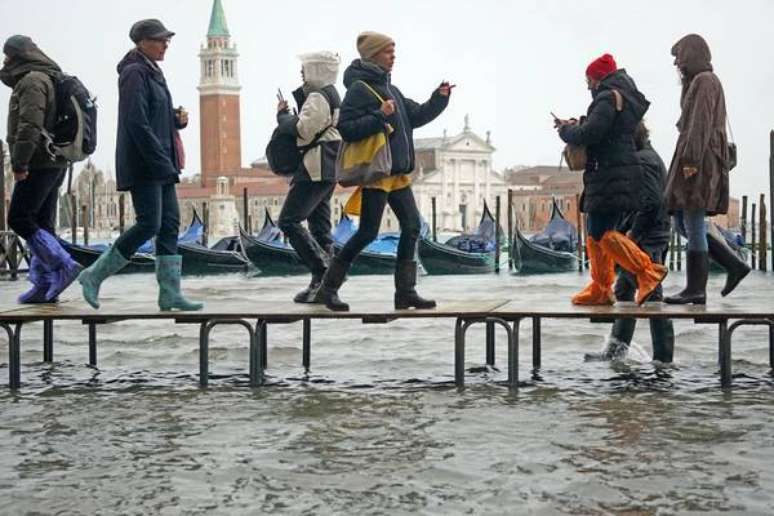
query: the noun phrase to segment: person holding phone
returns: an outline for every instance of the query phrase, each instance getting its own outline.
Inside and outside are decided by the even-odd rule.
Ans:
[[[295,136],[299,148],[306,148],[301,164],[291,179],[290,188],[277,223],[303,262],[310,270],[312,277],[309,286],[295,296],[294,301],[298,303],[315,303],[319,287],[334,251],[331,229],[331,214],[330,201],[336,185],[335,162],[341,138],[336,128],[341,101],[335,86],[338,75],[340,59],[337,54],[327,51],[300,55],[303,84],[293,93],[298,109],[296,114],[291,114],[288,103],[278,90],[277,118],[280,131]],[[308,225],[308,230],[301,224],[305,219]]]
[[[615,265],[635,275],[637,286],[636,303],[643,304],[659,286],[668,272],[664,266],[654,262],[633,240],[615,228],[621,214],[638,210],[640,205],[639,193],[643,172],[637,153],[634,134],[650,103],[638,89],[634,81],[623,69],[619,70],[612,55],[604,54],[589,65],[586,70],[587,84],[593,98],[584,120],[554,120],[561,139],[566,143],[586,147],[587,161],[583,177],[584,187],[581,199],[581,210],[587,214],[587,252],[590,260],[591,280],[588,286],[572,298],[572,303],[580,305],[602,305],[615,303],[612,287],[615,280]]]
[[[184,109],[175,110],[165,77],[158,63],[163,60],[174,32],[169,31],[157,18],[137,21],[131,28],[129,35],[135,45],[117,65],[119,95],[116,158],[117,190],[130,192],[137,222],[118,237],[110,249],[104,252],[96,262],[82,272],[78,279],[81,284],[84,298],[93,308],[99,308],[99,289],[105,279],[121,270],[140,246],[155,236],[155,258],[157,282],[159,287],[158,305],[161,310],[199,310],[203,308],[202,303],[188,301],[181,293],[180,284],[182,258],[177,252],[180,217],[176,188],[183,163],[177,132],[188,125],[188,116]]]
[[[323,279],[319,297],[330,310],[347,311],[350,306],[339,298],[338,292],[354,259],[378,234],[385,206],[389,204],[399,220],[400,230],[395,277],[395,308],[435,308],[435,301],[422,298],[415,289],[417,272],[416,247],[421,227],[420,217],[411,188],[410,173],[414,170],[415,158],[413,142],[413,130],[429,123],[441,114],[447,106],[453,86],[444,80],[435,90],[427,102],[420,104],[404,96],[391,80],[391,74],[396,60],[395,41],[389,36],[374,32],[364,32],[357,36],[357,49],[361,57],[354,60],[344,73],[344,83],[348,91],[343,99],[338,127],[343,140],[350,142],[359,141],[390,128],[389,143],[392,159],[391,176],[371,184],[363,185],[359,228],[332,261]],[[384,101],[380,102],[371,90],[375,90]]]
[[[727,213],[729,202],[729,163],[728,138],[726,133],[727,115],[723,87],[712,66],[709,46],[700,35],[690,34],[680,39],[670,50],[682,79],[681,114],[677,124],[679,134],[666,186],[666,197],[669,210],[674,216],[676,229],[687,238],[686,267],[686,286],[680,293],[665,298],[665,302],[672,304],[705,304],[710,254],[728,273],[722,296],[728,295],[749,272],[750,268],[730,252],[724,242],[708,236],[704,217]]]

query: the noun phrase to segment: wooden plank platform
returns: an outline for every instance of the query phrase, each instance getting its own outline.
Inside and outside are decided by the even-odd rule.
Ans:
[[[127,320],[168,320],[174,323],[199,325],[200,384],[206,387],[209,375],[209,334],[215,326],[227,324],[243,326],[249,333],[250,383],[256,387],[262,385],[267,353],[267,329],[269,324],[303,323],[302,365],[308,370],[310,366],[312,320],[360,320],[364,323],[387,323],[399,319],[455,319],[454,335],[455,349],[455,380],[460,388],[464,387],[465,337],[468,328],[475,324],[486,323],[486,362],[493,367],[495,360],[495,326],[505,328],[508,342],[508,383],[513,390],[519,387],[519,326],[526,318],[532,321],[532,367],[540,369],[542,352],[541,323],[542,319],[588,319],[593,322],[611,322],[618,318],[654,319],[659,318],[691,320],[698,324],[718,324],[718,348],[722,387],[729,387],[731,383],[731,341],[734,330],[743,325],[760,325],[769,327],[770,366],[774,369],[774,308],[749,308],[722,301],[705,306],[682,305],[620,303],[613,306],[574,306],[567,299],[541,305],[523,300],[485,299],[479,300],[440,302],[437,308],[430,310],[394,310],[391,303],[355,303],[350,312],[333,312],[320,305],[250,301],[209,301],[201,312],[160,312],[155,303],[131,303],[105,302],[98,311],[81,301],[70,301],[48,305],[0,305],[0,327],[6,331],[9,341],[9,384],[12,389],[20,387],[20,335],[24,324],[39,321],[44,323],[43,361],[53,362],[53,343],[54,321],[79,321],[88,326],[89,365],[97,366],[97,326]]]

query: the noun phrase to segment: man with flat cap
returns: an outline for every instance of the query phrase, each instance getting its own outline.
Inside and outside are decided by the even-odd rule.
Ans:
[[[66,161],[49,150],[50,134],[56,122],[56,94],[54,80],[62,74],[59,66],[37,47],[30,37],[22,35],[16,35],[9,38],[3,46],[4,60],[0,75],[0,80],[12,89],[9,108],[7,137],[15,183],[8,214],[8,225],[26,241],[30,252],[30,261],[28,279],[34,286],[19,296],[19,303],[42,303],[55,302],[60,294],[74,281],[81,269],[60,244],[55,235],[55,223],[59,189],[65,175]]]
[[[85,300],[95,308],[99,308],[98,294],[102,281],[123,268],[141,245],[155,236],[156,272],[159,288],[158,303],[161,310],[199,310],[204,305],[186,300],[180,292],[181,256],[176,252],[180,218],[175,184],[179,182],[183,158],[178,132],[187,126],[188,116],[182,109],[175,111],[164,75],[157,62],[163,60],[173,34],[157,19],[140,20],[132,26],[129,35],[136,46],[126,54],[117,67],[119,75],[119,103],[116,160],[117,190],[130,192],[137,222],[119,237],[110,249],[79,276]]]

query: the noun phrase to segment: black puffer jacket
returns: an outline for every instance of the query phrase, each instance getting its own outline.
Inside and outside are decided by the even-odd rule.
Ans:
[[[667,246],[670,238],[670,221],[665,201],[664,192],[667,174],[665,164],[648,141],[641,150],[637,151],[637,156],[640,160],[643,168],[643,174],[640,191],[640,209],[623,217],[617,229],[624,233],[631,231],[632,237],[639,245],[654,248]]]
[[[180,167],[175,140],[178,127],[171,97],[163,74],[160,69],[137,50],[133,48],[116,67],[119,74],[119,102],[116,156],[117,190],[130,190],[134,184],[146,182],[174,183],[179,181]]]
[[[390,148],[392,155],[392,175],[407,174],[413,171],[415,162],[415,154],[413,142],[413,129],[427,124],[441,114],[448,105],[449,97],[442,96],[437,88],[430,99],[422,105],[404,96],[398,88],[391,84],[390,75],[375,64],[368,61],[355,59],[344,73],[344,82],[347,92],[341,106],[338,128],[343,140],[349,142],[358,141],[385,130],[385,123],[389,123],[394,130],[390,136]],[[380,110],[381,103],[367,87],[359,81],[365,82],[379,93],[384,100],[394,99],[397,111],[387,118]]]
[[[607,76],[593,93],[593,100],[588,109],[586,120],[577,125],[561,127],[559,135],[567,143],[587,146],[588,162],[583,176],[584,186],[581,208],[585,213],[622,213],[638,209],[639,199],[638,191],[642,173],[640,162],[636,155],[636,149],[633,136],[635,129],[649,107],[649,102],[637,88],[633,80],[622,69]],[[613,89],[619,91],[624,99],[622,112],[616,112]]]

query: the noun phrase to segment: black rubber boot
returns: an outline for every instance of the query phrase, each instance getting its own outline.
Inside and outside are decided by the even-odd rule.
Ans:
[[[322,273],[313,273],[310,284],[303,290],[294,296],[294,302],[299,303],[305,303],[310,304],[321,303],[317,295],[319,289],[321,285],[324,272]]]
[[[395,284],[396,290],[394,300],[396,310],[412,308],[423,309],[429,309],[437,307],[435,301],[422,298],[415,290],[417,270],[417,262],[410,260],[401,260],[396,263],[395,280]]]
[[[653,349],[653,360],[658,361],[664,364],[671,364],[673,360],[675,335],[672,320],[668,319],[650,319],[650,330]]]
[[[675,295],[664,298],[664,302],[668,304],[697,304],[702,305],[706,304],[706,286],[708,278],[709,261],[707,252],[692,251],[688,250],[686,255],[687,277],[687,286],[683,291]]]
[[[720,294],[724,297],[731,293],[736,287],[747,275],[752,269],[742,260],[738,256],[725,241],[709,233],[707,235],[710,258],[723,268],[727,272],[726,283]]]
[[[335,258],[330,261],[329,266],[322,279],[322,282],[315,300],[318,303],[324,303],[329,310],[336,311],[349,311],[349,305],[341,300],[338,295],[338,290],[346,279],[346,274],[351,264]]]

